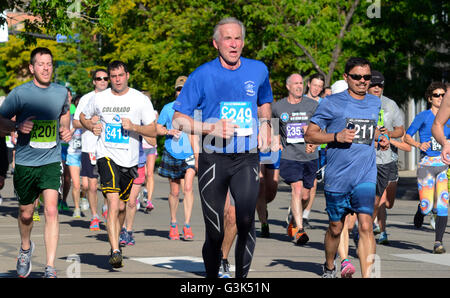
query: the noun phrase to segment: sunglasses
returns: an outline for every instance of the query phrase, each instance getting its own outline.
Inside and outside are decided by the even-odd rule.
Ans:
[[[96,77],[95,80],[98,81],[103,81],[101,80],[108,81],[109,79],[109,77]]]
[[[348,74],[352,79],[358,81],[362,79],[360,78],[364,78],[365,81],[370,81],[372,77],[372,75],[364,75],[352,74]]]
[[[368,87],[371,88],[375,87],[384,88],[384,85],[380,83],[376,84],[372,84]]]
[[[442,94],[438,93],[433,93],[432,96],[436,98],[438,98],[442,96],[442,97],[446,94],[444,93],[440,93]]]

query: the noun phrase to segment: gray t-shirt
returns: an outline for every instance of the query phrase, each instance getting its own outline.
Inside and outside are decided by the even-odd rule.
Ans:
[[[9,119],[16,116],[16,123],[22,122],[31,116],[35,116],[33,129],[30,134],[26,134],[18,133],[18,139],[16,149],[16,163],[25,166],[40,166],[61,161],[61,147],[59,135],[59,122],[60,116],[68,111],[69,107],[67,89],[63,86],[53,83],[46,88],[41,88],[35,85],[32,80],[15,88],[11,91],[0,108],[0,115]]]
[[[283,147],[282,156],[283,159],[299,161],[310,161],[318,158],[318,153],[317,149],[314,153],[306,153],[305,150],[304,133],[303,129],[308,125],[311,117],[314,113],[318,105],[318,102],[303,95],[301,102],[297,104],[292,104],[287,101],[286,97],[272,104],[272,114],[273,118],[279,118],[279,130],[281,142]]]
[[[383,116],[384,122],[384,126],[390,131],[394,130],[394,127],[404,126],[404,117],[397,104],[392,100],[382,95],[380,99],[381,101],[381,107],[380,116]],[[384,151],[377,149],[376,154],[376,164],[386,164],[397,160],[395,158],[397,152],[397,148],[393,148],[390,146],[388,150]]]

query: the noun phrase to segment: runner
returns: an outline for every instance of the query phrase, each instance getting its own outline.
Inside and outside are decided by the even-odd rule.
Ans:
[[[73,122],[73,128],[83,128],[81,144],[82,144],[81,152],[81,170],[80,175],[82,178],[82,189],[87,195],[92,218],[90,222],[89,229],[92,231],[100,231],[100,220],[97,212],[98,204],[97,190],[98,188],[98,173],[96,167],[96,147],[98,136],[94,135],[91,131],[85,129],[80,121],[80,115],[91,99],[98,93],[107,89],[109,80],[107,70],[101,68],[95,70],[92,74],[92,82],[94,86],[94,90],[84,95],[80,100],[74,115]],[[90,120],[95,124],[99,121],[99,117],[95,116]],[[83,208],[83,203],[81,207]]]
[[[53,71],[53,57],[51,52],[48,48],[37,47],[31,53],[29,69],[34,79],[15,88],[9,94],[0,109],[0,116],[9,119],[16,116],[17,121],[8,126],[10,132],[15,129],[19,133],[16,152],[16,164],[13,182],[15,190],[19,203],[19,214],[18,219],[21,242],[17,265],[17,273],[19,277],[28,277],[32,269],[31,258],[36,245],[31,239],[33,221],[34,203],[42,191],[45,205],[45,219],[44,236],[46,251],[46,264],[44,277],[49,278],[56,278],[56,271],[54,267],[59,233],[58,208],[58,196],[61,185],[62,164],[61,159],[61,140],[67,142],[71,140],[69,104],[66,88],[51,82]]]
[[[132,182],[137,176],[137,168],[139,157],[139,135],[154,137],[156,135],[154,110],[150,100],[140,92],[128,86],[129,74],[126,64],[120,61],[112,61],[108,67],[108,75],[111,80],[111,88],[96,94],[89,102],[80,115],[81,122],[84,127],[100,137],[96,146],[98,171],[101,179],[101,190],[106,199],[108,205],[107,226],[108,236],[111,247],[111,255],[109,262],[113,268],[119,268],[123,266],[122,252],[119,248],[119,235],[125,219],[125,205],[129,198]],[[93,124],[91,119],[96,114],[100,119],[100,123]]]
[[[306,144],[304,140],[304,133],[309,123],[310,118],[314,113],[318,105],[317,101],[303,95],[303,77],[299,74],[291,74],[286,81],[286,87],[289,93],[287,97],[272,104],[272,117],[279,119],[281,145],[283,149],[280,164],[280,174],[284,181],[291,186],[291,207],[292,219],[288,226],[288,236],[293,237],[292,241],[298,245],[304,245],[310,240],[304,228],[303,223],[303,211],[308,205],[310,197],[310,191],[314,184],[318,167],[318,153],[315,145]]]
[[[180,95],[174,105],[174,124],[188,133],[203,135],[202,151],[199,155],[199,186],[206,231],[206,237],[202,252],[207,278],[217,278],[221,260],[221,248],[224,235],[223,225],[224,207],[228,189],[235,200],[238,237],[236,244],[236,278],[243,278],[248,275],[255,245],[255,233],[254,220],[259,182],[259,159],[257,147],[266,152],[270,147],[270,125],[272,94],[267,67],[261,62],[241,57],[242,50],[244,46],[245,26],[235,18],[227,18],[220,21],[214,29],[213,44],[218,51],[219,57],[198,67],[189,77]],[[194,109],[202,110],[202,122],[193,120]],[[261,122],[258,128],[258,117]]]
[[[380,235],[377,244],[388,244],[388,237],[385,229],[386,225],[386,199],[382,204],[381,198],[386,196],[388,185],[390,185],[390,193],[388,206],[392,208],[395,197],[395,192],[398,179],[398,169],[396,156],[398,151],[396,147],[389,146],[386,151],[381,148],[377,148],[376,152],[377,174],[377,188],[373,219],[378,218],[379,224],[379,231]],[[401,138],[405,133],[403,115],[395,102],[389,98],[383,95],[385,82],[384,77],[379,71],[373,70],[371,82],[367,93],[380,97],[381,103],[381,108],[379,118],[377,125],[381,133],[387,135],[389,139],[396,138]]]
[[[369,277],[375,251],[375,242],[372,227],[372,218],[376,187],[376,159],[374,147],[374,139],[378,140],[379,132],[375,130],[381,105],[380,99],[367,93],[371,77],[371,70],[370,63],[364,58],[351,58],[346,62],[344,77],[348,85],[348,90],[340,93],[334,94],[324,99],[319,106],[310,121],[305,137],[307,143],[317,144],[328,143],[327,164],[324,187],[327,210],[330,220],[328,229],[325,236],[325,253],[326,261],[323,267],[323,277],[336,277],[336,267],[334,261],[337,252],[346,215],[351,212],[355,212],[358,217],[360,238],[358,248],[358,254],[361,266],[362,277]],[[380,145],[387,146],[387,139],[380,135]]]
[[[416,228],[420,228],[423,224],[424,216],[431,212],[435,222],[435,242],[433,248],[433,253],[437,254],[441,254],[446,252],[442,242],[448,219],[448,183],[447,174],[448,166],[442,161],[441,154],[442,147],[432,135],[431,129],[436,115],[440,107],[442,99],[446,90],[445,84],[441,82],[432,82],[426,90],[425,97],[431,105],[431,108],[420,113],[416,116],[406,132],[404,140],[410,145],[420,149],[421,157],[417,171],[417,177],[420,202],[416,213],[414,217],[414,224]],[[447,139],[450,135],[450,121],[447,121],[443,129],[444,135]],[[419,131],[420,142],[416,142],[412,137]],[[440,142],[444,141],[441,135]]]
[[[174,112],[173,108],[175,100],[164,106],[158,119],[157,124],[157,131],[158,135],[165,135],[165,146],[160,166],[158,169],[158,174],[169,179],[170,187],[169,199],[170,216],[169,239],[174,240],[180,239],[176,215],[179,202],[179,196],[182,184],[184,187],[184,197],[183,201],[185,220],[183,228],[183,240],[193,240],[192,228],[190,224],[194,200],[193,188],[193,184],[196,172],[196,166],[197,162],[193,149],[198,143],[196,136],[191,136],[172,127],[172,120]],[[176,98],[178,97],[187,79],[184,75],[177,78],[175,86]]]

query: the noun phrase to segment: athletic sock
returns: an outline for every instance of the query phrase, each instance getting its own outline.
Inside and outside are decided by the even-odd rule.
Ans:
[[[435,241],[437,241],[442,242],[443,236],[444,235],[448,220],[448,216],[438,216],[436,217],[435,232]]]

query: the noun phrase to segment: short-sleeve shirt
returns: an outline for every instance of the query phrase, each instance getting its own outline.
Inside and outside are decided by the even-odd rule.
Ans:
[[[185,159],[191,156],[193,153],[192,147],[190,143],[189,138],[187,134],[182,131],[179,138],[175,138],[174,136],[168,135],[165,136],[165,148],[169,153],[173,157],[177,159]],[[164,126],[169,130],[173,128],[172,123],[173,116],[175,112],[172,107],[173,107],[174,102],[170,102],[164,106],[158,118],[157,123]]]
[[[314,153],[306,154],[306,145],[304,139],[304,130],[308,125],[311,117],[314,113],[318,105],[318,102],[308,97],[304,96],[298,104],[290,104],[286,97],[272,104],[272,117],[279,119],[279,128],[281,143],[283,147],[282,156],[283,159],[299,161],[310,161],[318,158],[318,153],[317,149]]]
[[[431,129],[435,118],[435,116],[431,110],[426,110],[418,113],[405,133],[413,137],[418,130],[419,133],[420,143],[428,142],[431,141],[429,149],[426,151],[421,151],[421,155],[427,155],[425,156],[435,157],[441,154],[442,147],[436,140],[432,135]],[[447,139],[450,137],[450,120],[448,120],[444,126],[444,133]]]
[[[348,122],[353,122],[357,131],[357,136],[352,143],[339,143],[333,142],[328,144],[327,155],[327,166],[325,171],[324,190],[331,192],[346,193],[354,189],[354,187],[362,183],[376,183],[377,170],[376,165],[376,154],[374,148],[374,136],[379,113],[381,106],[381,102],[379,98],[370,94],[366,94],[363,100],[359,100],[355,99],[346,91],[325,97],[317,108],[310,121],[316,124],[328,133],[334,133],[342,131],[346,127]]]
[[[96,145],[98,138],[98,136],[96,136],[90,131],[83,128],[83,130],[81,138],[82,149],[81,147],[82,152],[90,153],[94,153],[95,151]],[[96,94],[95,91],[91,91],[81,97],[75,112],[74,117],[75,120],[80,120],[80,115],[81,113],[94,95]]]
[[[199,109],[202,113],[202,122],[214,123],[224,118],[233,119],[233,123],[239,125],[238,134],[226,141],[208,136],[204,137],[202,142],[203,150],[207,152],[234,153],[256,150],[257,146],[258,120],[257,110],[260,105],[272,102],[273,98],[272,91],[269,80],[269,73],[265,64],[256,60],[240,57],[240,67],[232,71],[222,66],[218,58],[204,64],[197,68],[189,77],[173,106],[174,110],[193,117],[195,109]]]
[[[404,117],[397,104],[391,99],[385,96],[381,96],[381,108],[379,118],[379,122],[386,128],[390,131],[393,131],[395,127],[399,127],[404,125]],[[395,149],[389,146],[388,150],[377,149],[376,154],[376,164],[386,164],[395,161],[395,157],[397,152],[396,147]]]
[[[150,125],[155,119],[155,112],[152,104],[148,97],[136,89],[129,88],[127,93],[120,96],[114,95],[110,89],[97,93],[93,96],[83,112],[88,120],[95,115],[99,115],[102,126],[102,132],[97,142],[96,149],[97,160],[103,157],[111,158],[118,165],[124,167],[132,167],[137,165],[139,160],[139,136],[136,132],[123,129],[122,124],[122,118],[128,118],[134,125]]]
[[[0,108],[0,116],[10,119],[16,115],[16,123],[22,122],[31,116],[35,116],[33,129],[30,134],[23,134],[18,131],[18,138],[16,148],[16,163],[25,166],[40,166],[61,161],[61,143],[59,135],[60,120],[60,116],[66,113],[69,109],[67,90],[64,86],[52,83],[46,88],[38,87],[32,80],[15,88],[11,91]]]

